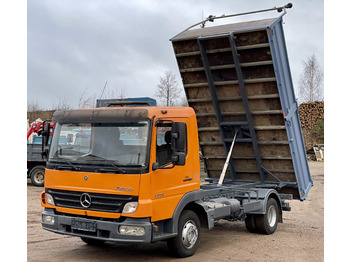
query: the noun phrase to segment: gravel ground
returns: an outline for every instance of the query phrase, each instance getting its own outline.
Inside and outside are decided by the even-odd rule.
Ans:
[[[292,212],[284,212],[284,223],[279,224],[276,232],[272,235],[262,235],[249,233],[245,228],[244,222],[235,222],[219,221],[212,230],[203,229],[200,246],[194,256],[180,260],[183,261],[260,261],[297,261],[318,262],[324,260],[324,162],[309,162],[311,174],[314,184],[309,193],[307,200],[303,202],[297,201],[289,201],[292,208]],[[43,209],[40,204],[40,194],[43,188],[34,187],[28,179],[27,186],[27,261],[134,261],[173,261],[181,259],[169,257],[165,241],[151,244],[130,244],[108,243],[99,247],[91,247],[82,242],[80,238],[55,234],[41,229],[41,213]]]

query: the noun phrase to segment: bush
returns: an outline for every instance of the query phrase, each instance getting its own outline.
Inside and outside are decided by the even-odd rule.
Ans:
[[[313,129],[312,132],[316,137],[317,141],[321,141],[319,142],[324,143],[324,119],[319,119],[318,121],[317,119],[316,125]]]

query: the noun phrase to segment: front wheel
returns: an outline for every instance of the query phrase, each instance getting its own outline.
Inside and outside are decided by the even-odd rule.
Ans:
[[[184,210],[179,219],[178,228],[178,234],[175,238],[168,240],[168,247],[171,252],[175,255],[179,257],[187,257],[191,256],[195,253],[198,248],[200,241],[200,222],[198,217],[196,213],[190,210]]]
[[[36,186],[44,186],[45,168],[44,166],[37,166],[33,168],[30,173],[30,176],[32,184]]]

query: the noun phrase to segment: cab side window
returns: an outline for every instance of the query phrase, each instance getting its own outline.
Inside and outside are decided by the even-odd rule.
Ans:
[[[172,161],[173,150],[171,146],[171,135],[172,137],[171,131],[172,127],[168,125],[164,124],[166,125],[157,126],[157,135],[156,140],[157,138],[156,155],[157,161],[159,165],[160,166],[164,166],[170,164]]]

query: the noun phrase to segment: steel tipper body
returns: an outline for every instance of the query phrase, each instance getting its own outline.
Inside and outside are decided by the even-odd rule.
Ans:
[[[304,200],[313,183],[311,179],[304,147],[298,112],[298,107],[295,97],[282,25],[282,16],[275,18],[209,27],[185,31],[171,39],[189,104],[195,110],[197,118],[200,144],[207,172],[213,183],[218,180],[235,134],[237,131],[237,136],[225,178],[226,183],[251,182],[272,186],[280,193],[292,194],[294,199]]]

